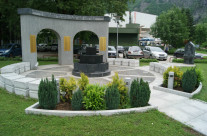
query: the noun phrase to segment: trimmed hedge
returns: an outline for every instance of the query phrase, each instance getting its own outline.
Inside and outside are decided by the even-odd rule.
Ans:
[[[54,109],[56,107],[57,103],[57,94],[58,96],[57,85],[56,80],[54,78],[54,74],[52,77],[52,81],[49,81],[46,77],[45,81],[43,78],[41,81],[39,85],[38,93],[39,103],[40,107],[44,109]]]
[[[194,63],[207,63],[207,59],[194,59]],[[184,59],[173,59],[172,63],[173,62],[178,63],[184,63]]]
[[[158,60],[156,59],[140,59],[140,62],[158,62]]]

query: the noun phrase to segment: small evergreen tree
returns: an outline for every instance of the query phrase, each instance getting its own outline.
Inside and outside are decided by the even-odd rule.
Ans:
[[[182,83],[182,87],[185,92],[192,93],[194,91],[197,81],[197,76],[195,70],[196,69],[190,69],[192,70],[188,70],[183,74]]]
[[[80,89],[74,93],[72,97],[72,102],[71,103],[73,111],[74,110],[81,110],[83,107],[83,102],[82,104],[83,100],[83,94],[81,90]]]
[[[106,91],[105,94],[106,108],[110,110],[111,109],[117,109],[119,107],[120,101],[120,96],[119,91],[116,85],[111,85],[113,86],[109,86]]]
[[[147,106],[148,104],[148,102],[150,98],[150,90],[149,85],[146,81],[145,83],[141,78],[140,83],[138,80],[137,78],[137,80],[133,80],[132,85],[131,83],[130,98],[130,103],[132,107],[138,107]]]
[[[57,101],[57,94],[58,96],[57,85],[56,80],[54,78],[54,74],[52,77],[52,81],[49,81],[46,77],[45,81],[44,79],[41,80],[38,91],[39,104],[41,108],[46,109],[54,109],[56,107]]]

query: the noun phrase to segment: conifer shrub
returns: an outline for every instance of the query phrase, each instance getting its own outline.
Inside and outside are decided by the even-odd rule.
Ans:
[[[163,87],[167,87],[168,83],[169,72],[174,72],[174,81],[173,86],[174,88],[179,87],[181,87],[181,82],[183,74],[183,72],[179,69],[181,68],[177,67],[173,66],[175,67],[169,67],[163,74],[163,85],[162,83]]]
[[[46,109],[54,109],[56,107],[57,103],[57,94],[58,96],[57,85],[56,80],[54,78],[54,74],[52,77],[52,81],[50,81],[46,78],[47,79],[42,79],[39,85],[38,94],[39,104],[41,108]]]
[[[118,109],[120,102],[120,96],[119,91],[117,87],[118,86],[113,85],[109,87],[108,87],[105,93],[106,108],[110,110],[111,109]]]
[[[189,70],[188,70],[183,74],[182,81],[182,87],[184,91],[185,92],[192,93],[195,89],[197,82],[197,76],[194,68],[193,68]]]
[[[140,107],[147,106],[150,98],[150,91],[151,93],[148,82],[145,82],[141,79],[139,83],[138,78],[137,80],[133,80],[132,85],[131,83],[130,96],[130,101],[131,107]]]
[[[202,73],[202,71],[200,69],[196,68],[195,70],[197,78],[197,81],[196,86],[197,88],[200,84],[200,81],[201,83],[204,79]]]
[[[117,86],[120,94],[120,108],[126,108],[128,105],[129,101],[128,90],[126,86],[126,83],[122,80],[124,79],[120,79],[118,75],[118,73],[114,73],[116,74],[112,77],[113,79],[113,81],[109,83],[108,84],[107,86],[109,87],[114,85]]]
[[[80,89],[73,94],[71,103],[73,111],[74,110],[81,110],[83,107],[83,102],[82,104],[83,100],[83,93]]]

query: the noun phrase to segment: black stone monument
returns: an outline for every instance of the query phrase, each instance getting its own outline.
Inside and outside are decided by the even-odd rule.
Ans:
[[[103,62],[103,55],[97,55],[96,52],[96,47],[87,47],[86,50],[86,54],[80,56],[80,62],[78,63],[74,63],[74,68],[72,72],[72,74],[76,76],[80,76],[81,71],[82,72],[89,77],[101,77],[105,76],[110,75],[109,66],[108,62]]]
[[[184,59],[184,63],[187,64],[194,64],[195,49],[195,45],[191,42],[188,42],[185,46]]]

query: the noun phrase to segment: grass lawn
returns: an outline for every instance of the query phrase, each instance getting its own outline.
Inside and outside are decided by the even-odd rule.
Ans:
[[[203,76],[204,80],[203,83],[203,87],[200,93],[195,95],[193,98],[195,99],[199,99],[207,102],[207,79],[206,81],[207,73],[207,64],[198,64],[197,62],[196,66],[201,69]],[[182,67],[181,70],[183,71],[185,71],[189,68],[186,67]]]
[[[196,50],[197,53],[207,54],[207,51],[200,51]]]
[[[149,111],[145,113],[136,113],[117,115],[107,117],[103,116],[81,117],[57,117],[53,116],[33,115],[26,115],[24,111],[27,107],[35,103],[37,100],[26,98],[12,94],[10,94],[3,89],[0,88],[0,136],[25,135],[44,135],[42,136],[49,135],[120,135],[124,135],[160,136],[174,136],[178,135],[181,136],[201,135],[188,127],[172,119],[161,113],[156,110]]]

